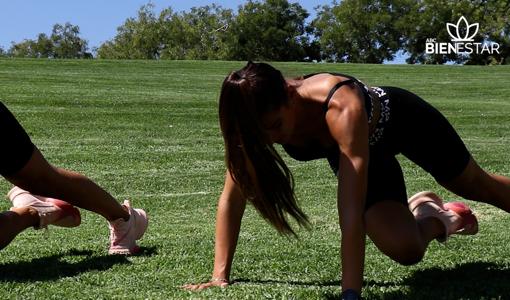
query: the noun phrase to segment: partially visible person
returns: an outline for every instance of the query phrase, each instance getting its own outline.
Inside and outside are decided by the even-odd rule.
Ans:
[[[140,250],[136,242],[142,237],[148,227],[148,218],[144,210],[132,208],[127,199],[122,206],[108,193],[88,178],[78,173],[53,166],[49,164],[13,115],[1,101],[0,104],[0,175],[16,186],[7,194],[12,203],[12,209],[0,213],[0,250],[5,247],[21,232],[29,227],[44,228],[50,225],[69,227],[74,227],[79,225],[81,221],[80,212],[74,206],[94,212],[102,216],[108,221],[110,232],[110,240],[109,253],[128,255],[135,254]]]

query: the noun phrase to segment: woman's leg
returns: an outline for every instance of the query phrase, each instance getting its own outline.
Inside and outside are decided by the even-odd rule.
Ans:
[[[83,175],[70,171],[54,167],[47,162],[38,149],[34,145],[34,150],[30,159],[26,165],[19,171],[12,175],[6,177],[10,182],[34,194],[60,199],[84,209],[100,214],[109,221],[120,219],[129,220],[129,214],[113,197],[92,181]]]
[[[456,194],[467,199],[487,203],[493,205],[510,213],[510,178],[485,172],[476,162],[472,157],[468,163],[463,172],[452,180],[445,182],[438,182],[444,187]]]
[[[393,126],[389,139],[394,146],[404,155],[433,176],[442,186],[464,198],[491,204],[510,213],[510,178],[485,172],[477,164],[470,154],[457,132],[445,117],[436,109],[416,95],[404,90],[396,88],[386,88],[393,105],[391,115]]]
[[[145,232],[148,225],[148,219],[144,210],[131,208],[129,203],[120,204],[109,194],[88,178],[80,174],[51,166],[35,146],[30,159],[20,171],[5,177],[12,183],[34,194],[63,200],[77,206],[99,214],[106,218],[109,222],[110,232],[110,254],[134,254],[140,249],[136,244],[136,240],[140,239]]]
[[[429,243],[434,239],[445,234],[445,226],[438,218],[430,217],[416,220],[409,208],[401,203],[394,201],[381,201],[372,205],[365,213],[365,221],[367,234],[378,248],[382,252],[395,261],[403,265],[410,265],[418,263],[423,257]]]
[[[378,248],[382,252],[400,264],[409,265],[419,262],[423,257],[429,242],[445,233],[445,226],[438,218],[430,217],[419,218],[418,222],[409,208],[405,183],[402,170],[398,161],[392,153],[373,147],[370,153],[366,204],[368,208],[364,215],[367,234]]]
[[[8,143],[4,147],[0,147],[0,173],[10,182],[31,193],[45,197],[60,199],[77,206],[99,214],[106,218],[109,222],[110,234],[110,245],[109,254],[133,254],[139,249],[135,242],[142,237],[148,225],[148,219],[144,210],[131,208],[128,200],[121,206],[113,197],[92,181],[81,174],[54,167],[48,163],[39,151],[33,144],[23,128],[9,110],[0,101],[0,138]],[[25,205],[36,210],[40,218],[39,227],[44,227],[50,224],[57,225],[63,210],[59,208],[56,202],[48,203],[45,199]],[[15,205],[13,200],[13,205],[19,208],[24,206],[20,203]],[[52,210],[51,214],[45,210]]]
[[[4,248],[21,232],[27,228],[39,225],[39,216],[36,210],[32,208],[28,207],[23,208],[14,208],[10,210],[12,211],[7,211],[0,213],[0,226],[1,230],[0,239],[0,249]]]

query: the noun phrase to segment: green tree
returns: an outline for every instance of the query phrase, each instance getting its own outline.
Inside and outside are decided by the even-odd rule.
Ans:
[[[50,39],[53,44],[53,58],[85,58],[87,51],[87,41],[81,38],[80,37],[80,27],[71,24],[68,22],[63,25],[61,24],[54,24]],[[48,46],[48,42],[43,35],[41,48],[44,49]]]
[[[8,55],[12,57],[21,58],[37,58],[38,56],[36,50],[36,42],[32,40],[28,39],[26,39],[21,42],[17,43],[13,42],[8,52]]]
[[[123,25],[117,28],[117,34],[112,40],[108,41],[99,47],[98,52],[98,57],[103,58],[128,59],[154,59],[159,57],[159,52],[162,47],[161,42],[159,22],[154,10],[154,4],[150,3],[141,7],[138,11],[136,18],[128,18]]]
[[[34,41],[34,49],[38,58],[47,58],[54,57],[54,47],[52,39],[49,38],[46,34],[42,33],[40,33],[37,38],[37,41]]]
[[[181,15],[173,12],[172,7],[167,8],[162,10],[159,16],[159,23],[161,28],[160,32],[162,43],[162,47],[160,55],[161,59],[187,59],[187,51],[190,47],[189,42],[190,37],[188,35],[189,30]]]
[[[170,9],[164,10],[160,16],[161,29],[163,42],[163,48],[161,54],[161,58],[174,59],[229,59],[229,46],[230,28],[233,18],[233,12],[229,9],[224,9],[220,6],[214,4],[210,6],[194,7],[189,12],[185,12],[180,15],[170,13]]]
[[[118,28],[116,36],[99,47],[97,52],[99,58],[140,59],[248,59],[271,60],[301,60],[307,55],[317,57],[318,49],[318,44],[310,40],[305,34],[305,20],[308,14],[299,4],[290,4],[285,0],[267,0],[263,2],[250,1],[239,8],[239,15],[234,15],[233,11],[214,4],[200,7],[193,7],[189,12],[175,13],[170,7],[161,11],[158,17],[154,9],[154,5],[150,3],[141,7],[136,18],[129,18],[123,25]]]
[[[486,52],[476,55],[470,55],[465,62],[467,64],[510,64],[510,2],[506,0],[490,0],[488,1],[481,1],[483,5],[479,5],[474,8],[476,18],[480,23],[479,40],[482,42],[489,43],[493,42],[499,44],[499,53],[493,53],[491,54]]]
[[[174,13],[171,7],[162,10],[158,16],[154,9],[154,5],[150,3],[141,7],[136,18],[129,18],[117,31],[117,35],[111,40],[100,46],[98,50],[98,57],[103,58],[134,59],[229,59],[229,47],[227,43],[230,34],[229,27],[233,19],[233,11],[214,4],[210,6],[194,7],[188,12]]]
[[[303,49],[304,53],[303,61],[320,61],[322,58],[321,47],[320,43],[315,34],[316,30],[313,20],[311,23],[305,25],[305,35],[300,37],[300,43]]]
[[[50,58],[54,56],[53,47],[52,41],[48,38],[46,34],[42,33],[38,35],[37,40],[26,39],[21,42],[17,43],[13,43],[8,53],[10,57],[11,56],[21,58]]]
[[[54,25],[50,39],[53,44],[53,58],[84,58],[87,54],[87,46],[88,42],[80,37],[80,33],[79,26],[72,25],[72,24],[68,22],[63,25],[59,24]],[[43,51],[48,44],[45,36],[42,37],[42,46]]]
[[[330,61],[368,63],[381,63],[385,60],[390,60],[394,58],[397,51],[401,48],[404,38],[399,28],[403,18],[408,14],[410,5],[414,1],[406,0],[380,0],[376,1],[360,0],[345,0],[339,3],[334,1],[332,6],[322,6],[318,11],[316,19],[312,23],[318,40],[321,47],[323,58]]]
[[[303,37],[305,33],[305,19],[310,15],[297,3],[290,3],[286,0],[267,0],[262,2],[249,0],[248,2],[239,8],[238,14],[231,28],[232,35],[230,37],[229,47],[231,52],[230,58],[238,60],[278,60],[282,61],[303,60],[306,54],[302,43],[308,41]]]
[[[92,55],[87,52],[87,41],[79,37],[79,27],[66,22],[66,25],[56,24],[53,27],[52,34],[49,38],[45,33],[39,33],[36,40],[26,39],[18,43],[13,43],[8,52],[9,56],[17,57],[40,58],[80,58],[89,57]]]

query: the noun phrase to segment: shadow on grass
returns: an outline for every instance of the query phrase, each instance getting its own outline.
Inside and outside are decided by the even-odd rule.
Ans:
[[[153,256],[157,254],[157,248],[155,247],[140,247],[139,250],[139,252],[133,256],[140,256],[149,257]]]
[[[336,286],[340,288],[341,282],[340,280],[322,281],[296,281],[288,280],[290,281],[278,280],[255,280],[244,278],[240,278],[232,280],[232,284],[243,284],[266,285],[273,285],[277,284],[282,285],[303,286],[308,287],[332,287]]]
[[[235,284],[245,284],[264,285],[268,285],[272,284],[281,285],[299,286],[308,287],[337,287],[340,291],[341,285],[341,280],[317,281],[296,281],[290,280],[286,281],[282,280],[255,280],[243,278],[238,278],[240,279],[235,279],[230,283]],[[364,285],[375,285],[379,287],[386,287],[397,286],[394,283],[388,282],[364,281]],[[336,299],[334,295],[331,295],[334,297],[330,299]]]
[[[131,264],[126,256],[118,255],[94,255],[94,252],[89,250],[77,250],[73,249],[66,252],[44,257],[33,259],[29,261],[23,261],[0,264],[0,282],[23,282],[46,281],[51,281],[66,277],[71,277],[85,272],[94,271],[105,271],[118,264]],[[156,253],[155,248],[141,248],[140,253],[136,256],[150,256]],[[75,262],[77,256],[84,256],[85,258]]]
[[[366,299],[382,299],[386,300],[395,299],[498,299],[510,299],[510,266],[484,262],[476,262],[470,263],[462,264],[450,269],[446,269],[434,268],[417,271],[397,284],[388,283],[370,282],[367,284],[378,287],[393,287],[397,289],[401,287],[400,291],[390,291],[374,297],[369,297]],[[337,293],[324,295],[326,299],[340,299],[340,292]]]

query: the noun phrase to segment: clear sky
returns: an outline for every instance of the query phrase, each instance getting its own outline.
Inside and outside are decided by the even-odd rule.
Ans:
[[[148,0],[53,0],[0,0],[0,46],[7,50],[10,46],[12,41],[19,42],[25,39],[35,39],[38,33],[45,33],[49,35],[54,24],[69,22],[80,27],[81,37],[89,41],[89,48],[96,47],[115,36],[117,27],[123,24],[128,17],[134,17],[141,6],[149,2]],[[153,0],[157,11],[171,6],[174,11],[186,11],[195,6],[202,6],[214,3],[218,4],[225,8],[235,9],[246,1],[236,0],[187,0],[175,1]],[[311,15],[315,15],[314,6],[331,4],[333,0],[303,0],[299,2]]]

